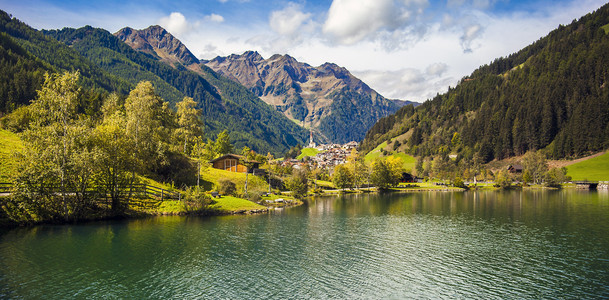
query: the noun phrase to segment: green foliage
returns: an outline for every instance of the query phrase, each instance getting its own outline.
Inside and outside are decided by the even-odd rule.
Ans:
[[[571,180],[571,176],[567,176],[567,168],[563,167],[564,168],[551,168],[545,175],[545,184],[552,187],[560,187],[561,183],[567,182],[567,181]]]
[[[228,179],[224,178],[219,180],[218,179],[218,183],[217,187],[218,191],[221,195],[235,195],[237,190],[236,188],[236,184],[232,181]]]
[[[381,119],[370,129],[361,145],[362,150],[366,151],[394,137],[413,131],[409,141],[410,154],[425,157],[441,155],[442,147],[451,146],[458,155],[471,159],[476,153],[484,164],[494,159],[502,159],[546,148],[549,157],[558,158],[576,157],[603,150],[609,146],[609,118],[605,115],[609,108],[609,91],[606,87],[606,79],[609,75],[609,40],[603,28],[609,19],[609,5],[605,5],[597,11],[583,17],[567,26],[561,26],[545,37],[518,52],[479,68],[446,93],[436,96],[415,109],[402,108],[394,115]]]
[[[187,188],[182,198],[182,203],[184,206],[186,211],[191,212],[199,212],[204,210],[210,205],[214,203],[213,199],[208,195],[204,193],[201,189],[195,187]]]
[[[183,153],[186,154],[192,151],[186,148],[196,141],[196,138],[202,136],[202,131],[201,129],[202,123],[199,119],[200,113],[196,108],[196,103],[191,97],[184,97],[184,99],[176,105],[177,107],[176,117],[179,128],[175,131],[178,138],[181,142],[183,139]]]
[[[463,181],[460,177],[456,177],[452,182],[452,185],[455,187],[466,189],[467,187]]]
[[[332,178],[332,182],[336,188],[340,189],[353,188],[355,181],[354,175],[350,169],[345,165],[339,165],[334,168],[334,172]]]
[[[218,134],[216,140],[215,139],[214,149],[215,153],[219,156],[231,153],[233,150],[233,146],[230,141],[230,136],[227,130],[224,130]]]
[[[285,180],[285,185],[288,190],[292,191],[294,197],[299,198],[306,196],[308,189],[308,180],[306,172],[303,170],[295,170],[290,177]]]
[[[36,221],[38,216],[44,215],[46,219],[57,219],[62,217],[66,220],[80,217],[91,204],[91,195],[87,192],[93,185],[93,169],[99,152],[91,146],[91,133],[84,121],[77,119],[76,108],[78,96],[80,90],[77,84],[79,75],[77,72],[60,75],[46,75],[46,80],[36,99],[30,107],[33,117],[33,123],[24,134],[26,149],[20,155],[18,162],[19,167],[15,179],[16,192],[11,196],[15,199],[22,200],[24,211],[36,211],[28,214],[32,221]],[[54,197],[58,198],[57,205],[41,206],[36,202],[40,195],[51,202]],[[37,191],[35,196],[30,192]]]
[[[548,170],[547,162],[545,156],[539,151],[535,152],[528,152],[523,158],[523,167],[524,169],[530,177],[530,181],[536,184],[538,184],[542,182],[546,173]]]
[[[396,178],[390,164],[384,160],[376,160],[372,165],[371,179],[371,183],[375,186],[380,190],[386,190],[393,186],[397,185],[400,177]]]
[[[504,189],[511,189],[513,180],[511,176],[507,171],[508,170],[503,170],[499,172],[498,172],[495,177],[495,186]]]

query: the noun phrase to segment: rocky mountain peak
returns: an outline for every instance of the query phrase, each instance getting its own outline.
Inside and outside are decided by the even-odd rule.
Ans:
[[[240,55],[234,54],[224,58],[218,57],[204,63],[213,70],[244,85],[266,102],[282,112],[288,117],[314,130],[321,141],[332,142],[344,142],[361,139],[369,127],[381,117],[396,111],[400,107],[396,103],[381,96],[352,74],[345,68],[332,63],[326,63],[318,67],[313,67],[308,64],[300,62],[289,55],[276,54],[267,59],[262,58],[258,52],[248,51]],[[327,130],[338,124],[343,124],[345,128]]]
[[[253,61],[260,61],[265,59],[256,51],[245,51],[241,56],[246,59]]]
[[[148,53],[172,65],[176,63],[186,66],[200,62],[187,48],[184,44],[159,25],[154,25],[144,29],[138,30],[126,27],[113,34],[136,50]]]

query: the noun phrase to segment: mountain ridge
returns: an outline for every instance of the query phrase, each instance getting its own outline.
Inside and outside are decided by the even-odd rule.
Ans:
[[[345,68],[332,63],[325,63],[317,67],[301,62],[290,56],[277,54],[265,59],[256,51],[247,51],[240,55],[236,54],[202,61],[202,63],[221,74],[244,85],[267,103],[273,106],[290,118],[314,130],[327,141],[338,142],[347,142],[351,140],[361,140],[365,131],[379,118],[387,115],[408,104],[418,104],[413,102],[395,101],[383,97],[358,78],[354,76]],[[349,113],[337,118],[340,108],[332,104],[338,101],[338,96],[346,93],[354,93],[360,96],[350,98],[358,100],[350,103],[349,108],[357,110],[350,113],[355,114],[364,119],[359,122],[349,117]],[[346,124],[339,129],[348,134],[341,135],[328,133],[329,122]],[[365,108],[368,115],[360,113]]]
[[[143,30],[138,30],[128,27],[123,28],[113,34],[135,50],[147,53],[169,64],[179,63],[185,66],[199,62],[199,60],[192,54],[188,48],[166,30],[158,25],[153,25]]]
[[[405,151],[421,157],[442,156],[452,153],[469,161],[487,162],[522,155],[529,151],[542,150],[548,156],[556,159],[583,156],[609,148],[609,91],[607,83],[609,76],[609,33],[606,29],[609,24],[609,3],[565,26],[561,25],[546,36],[507,57],[498,58],[489,64],[481,66],[470,75],[463,78],[458,85],[447,92],[427,101],[414,110],[401,109],[395,114],[379,120],[367,133],[361,145],[363,150],[370,150],[386,141],[399,137],[406,145]]]

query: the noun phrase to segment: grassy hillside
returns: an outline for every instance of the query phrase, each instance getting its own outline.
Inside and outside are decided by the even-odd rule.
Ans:
[[[382,149],[383,149],[387,146],[387,142],[385,141],[372,150],[368,153],[366,154],[365,159],[366,162],[370,162],[375,160],[381,157],[382,155]]]
[[[13,158],[13,153],[23,149],[23,143],[16,134],[2,129],[0,129],[0,182],[7,182],[16,169],[16,165]]]
[[[210,190],[215,189],[219,180],[225,178],[230,180],[236,184],[237,190],[238,193],[243,192],[246,176],[244,173],[240,173],[232,172],[216,169],[210,167],[201,171],[201,184],[205,190]],[[268,183],[265,182],[263,178],[249,174],[248,179],[248,191],[268,191]]]
[[[609,181],[609,152],[606,153],[600,156],[590,159],[571,165],[567,167],[568,171],[568,175],[572,177],[573,180],[579,180],[602,181]]]
[[[301,154],[296,158],[300,160],[306,156],[313,157],[318,153],[320,152],[320,151],[314,148],[304,148],[301,150]]]
[[[385,141],[367,154],[365,157],[365,161],[368,163],[372,162],[378,159],[390,157],[394,158],[396,157],[401,159],[403,163],[403,167],[406,172],[411,172],[415,167],[416,162],[416,158],[412,156],[405,153],[399,152],[391,152],[390,155],[383,156],[381,151],[388,145]]]

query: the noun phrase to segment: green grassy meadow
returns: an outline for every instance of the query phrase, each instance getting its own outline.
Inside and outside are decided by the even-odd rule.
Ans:
[[[230,180],[236,184],[237,192],[243,192],[245,183],[246,175],[245,173],[230,172],[224,170],[216,169],[209,167],[201,171],[201,178],[200,178],[203,189],[207,190],[211,190],[216,188],[219,180],[225,178]],[[248,177],[248,191],[259,191],[263,192],[268,191],[268,184],[263,178],[249,174]]]
[[[366,162],[371,162],[381,157],[382,155],[381,150],[385,148],[387,146],[387,142],[383,142],[383,143],[379,145],[368,153],[366,154],[365,159]]]
[[[300,160],[306,156],[313,157],[318,153],[320,152],[320,151],[314,148],[304,148],[301,150],[301,154],[296,158]]]
[[[402,161],[405,172],[411,172],[415,168],[416,160],[413,156],[404,153],[398,152],[393,152],[386,157],[400,158]],[[365,160],[368,164],[374,161],[383,157],[381,150],[387,146],[386,142],[384,142],[378,146],[367,154],[366,153]]]
[[[17,134],[1,129],[0,130],[0,182],[7,182],[15,171],[17,166],[13,157],[15,151],[16,152],[22,150],[24,146],[22,141],[19,138]]]
[[[609,181],[609,152],[607,152],[600,156],[593,158],[568,166],[567,167],[568,171],[567,175],[572,177],[573,180],[578,181],[582,180],[597,181]]]
[[[232,212],[246,210],[255,210],[266,209],[266,207],[250,201],[243,199],[230,196],[222,196],[221,198],[213,199],[217,202],[213,204],[208,208],[222,212]]]

